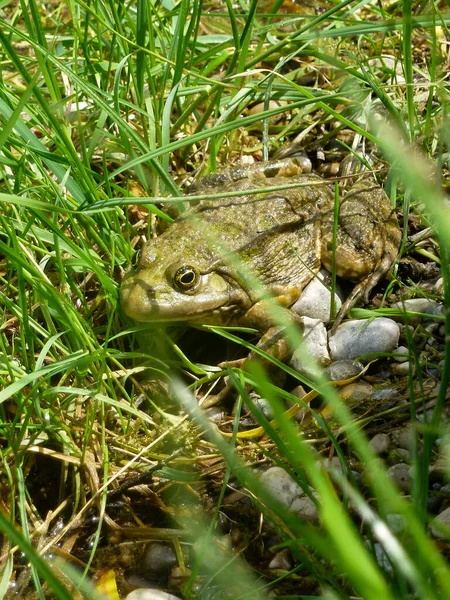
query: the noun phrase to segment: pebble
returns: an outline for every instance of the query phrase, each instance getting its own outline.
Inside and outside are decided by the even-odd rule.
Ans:
[[[382,568],[386,573],[393,574],[393,568],[391,563],[384,549],[380,543],[375,543],[374,546],[375,553],[375,557],[377,562]]]
[[[437,302],[433,300],[425,298],[413,298],[393,303],[391,307],[399,309],[402,311],[422,313],[435,314],[439,314],[441,305]]]
[[[281,569],[287,571],[291,570],[293,566],[293,562],[291,552],[286,548],[276,553],[270,562],[268,566],[269,569]]]
[[[327,339],[327,333],[323,322],[317,319],[313,319],[308,317],[302,317],[300,320],[303,326],[303,343],[293,354],[289,364],[296,371],[305,375],[313,375],[312,371],[315,363],[311,364],[311,357],[322,366],[327,366],[330,362],[330,357],[328,352]],[[309,350],[309,354],[305,361],[305,352]]]
[[[445,457],[440,457],[430,466],[429,471],[429,476],[430,482],[441,482],[445,480],[448,481],[448,459]]]
[[[188,568],[181,569],[180,567],[176,567],[171,571],[167,588],[172,589],[181,589],[190,577],[192,572]],[[192,590],[193,592],[197,585],[194,583]]]
[[[399,448],[405,449],[409,451],[411,448],[413,440],[414,432],[412,425],[408,423],[404,426],[393,429],[390,432],[390,437],[393,444]]]
[[[444,531],[444,527],[450,530],[450,507],[448,507],[430,521],[430,531],[433,536],[437,538],[444,539],[448,539],[450,533]],[[440,528],[439,525],[445,526]]]
[[[436,294],[438,295],[442,295],[444,294],[443,279],[441,276],[436,282],[434,285],[434,289]]]
[[[391,513],[386,515],[386,522],[390,530],[394,535],[398,535],[402,533],[406,530],[407,526],[407,522],[405,516],[402,514]]]
[[[177,565],[177,559],[175,551],[172,544],[170,544],[159,542],[152,542],[147,545],[141,560],[141,573],[147,580],[167,580],[171,570]]]
[[[394,375],[399,376],[404,376],[409,374],[411,367],[409,361],[407,362],[402,362],[392,363],[390,366],[391,371]],[[415,373],[415,365],[412,365],[412,372]]]
[[[405,463],[397,463],[389,468],[387,471],[387,474],[400,491],[409,494],[411,488],[411,484],[409,472],[409,465]]]
[[[393,459],[397,459],[398,461],[405,462],[409,462],[411,458],[411,452],[408,450],[401,448],[395,448],[390,454],[390,458]]]
[[[330,322],[331,294],[330,286],[331,282],[330,273],[323,268],[317,275],[304,289],[300,297],[291,308],[295,313],[299,315],[321,320],[323,322]],[[343,294],[341,289],[337,287],[335,295],[336,311],[341,308],[343,299]]]
[[[331,380],[336,381],[344,381],[353,377],[357,376],[363,369],[363,364],[359,361],[353,360],[347,359],[349,360],[340,360],[332,362],[327,368],[326,366],[325,372]]]
[[[389,435],[382,433],[378,433],[370,440],[369,444],[372,450],[378,455],[386,453],[391,445],[391,441]]]
[[[368,383],[361,381],[357,381],[348,384],[339,389],[339,393],[342,399],[346,401],[351,401],[359,403],[371,397],[374,392],[373,386]]]
[[[259,395],[254,392],[250,392],[250,397],[254,403],[256,407],[266,418],[270,420],[274,417],[273,409],[270,404],[265,398],[261,398]],[[244,404],[244,408],[245,412],[251,412],[250,407],[246,404]]]
[[[391,319],[381,317],[373,320],[366,319],[346,321],[339,325],[334,335],[330,336],[329,344],[331,359],[336,360],[353,359],[367,354],[391,352],[397,347],[399,338],[400,330],[398,324]]]
[[[157,589],[145,588],[140,588],[142,589],[137,589],[128,594],[125,598],[125,600],[180,600],[179,598],[173,595]]]
[[[276,499],[287,508],[290,512],[295,514],[310,522],[318,522],[318,511],[315,503],[304,493],[302,489],[282,467],[271,467],[261,475],[260,480],[263,485],[271,494]]]
[[[402,363],[406,361],[408,361],[409,355],[409,350],[407,347],[403,346],[398,346],[394,353],[393,359],[397,362]]]
[[[260,480],[263,485],[271,494],[271,495],[287,508],[289,508],[294,498],[303,495],[303,490],[302,489],[283,468],[274,466],[270,468],[261,475]]]
[[[230,538],[231,542],[233,548],[236,548],[242,541],[244,537],[242,531],[239,527],[235,526],[232,530],[230,534]]]
[[[317,524],[319,520],[319,514],[318,509],[316,504],[310,497],[305,494],[304,494],[293,499],[292,503],[289,509],[289,511],[305,520],[310,523]]]
[[[387,388],[383,389],[379,389],[375,391],[372,397],[373,402],[374,401],[381,402],[394,399],[399,396],[399,391],[394,388]]]
[[[396,308],[403,312],[428,314],[431,318],[434,315],[442,315],[444,314],[442,305],[434,300],[425,298],[413,298],[391,304],[393,308]],[[413,315],[409,315],[408,318],[408,325],[417,326],[421,321],[425,317]],[[402,319],[405,317],[393,317],[397,319]]]
[[[225,412],[222,407],[218,406],[214,406],[205,410],[205,415],[208,419],[210,422],[218,424],[222,423],[225,417]]]

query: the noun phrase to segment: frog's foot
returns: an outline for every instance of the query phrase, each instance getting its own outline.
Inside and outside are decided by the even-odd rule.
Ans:
[[[243,358],[230,361],[224,361],[218,365],[221,369],[236,368],[246,371],[249,364],[254,361],[262,361],[266,370],[270,372],[273,368],[272,358],[280,362],[286,361],[292,353],[287,340],[284,334],[284,327],[274,326],[269,328],[259,341],[254,351],[250,352],[248,356]],[[202,403],[202,408],[209,408],[227,399],[234,389],[232,382],[228,381],[223,389],[219,393],[207,397]],[[267,355],[265,356],[258,352],[258,350]],[[249,385],[246,389],[250,389]]]
[[[372,290],[382,278],[390,268],[396,257],[392,258],[392,254],[386,253],[383,257],[377,269],[370,274],[353,288],[350,294],[342,305],[336,317],[330,332],[332,335],[345,317],[361,298],[365,304],[369,304],[369,296]]]

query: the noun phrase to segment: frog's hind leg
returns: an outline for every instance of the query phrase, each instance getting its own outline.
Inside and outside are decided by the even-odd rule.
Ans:
[[[332,265],[333,251],[335,255],[336,273],[343,278],[358,283],[342,306],[336,318],[332,331],[337,327],[344,317],[362,296],[366,302],[372,289],[389,269],[397,257],[401,236],[396,216],[389,199],[382,189],[377,186],[368,187],[367,184],[359,183],[348,193],[342,199],[339,210],[338,228],[336,234],[335,246],[333,249],[333,224],[334,216],[332,212],[324,216],[322,228],[322,262],[331,271]]]

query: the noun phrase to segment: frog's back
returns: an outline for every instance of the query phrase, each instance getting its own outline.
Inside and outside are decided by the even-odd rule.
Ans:
[[[260,278],[261,283],[270,289],[288,285],[292,285],[300,289],[320,267],[320,234],[321,218],[324,210],[332,210],[333,196],[329,186],[319,176],[298,174],[292,177],[267,175],[259,169],[247,170],[245,179],[241,169],[232,169],[222,173],[216,173],[200,181],[193,190],[195,195],[205,191],[209,194],[221,194],[218,198],[200,201],[182,215],[181,220],[202,231],[210,246],[215,246],[218,255],[236,254],[241,262]]]

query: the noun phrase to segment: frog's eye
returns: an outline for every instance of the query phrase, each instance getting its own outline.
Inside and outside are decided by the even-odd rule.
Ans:
[[[173,278],[173,282],[178,289],[183,292],[189,291],[196,287],[200,280],[200,275],[198,271],[195,267],[188,265],[184,265],[177,270]]]
[[[133,256],[131,259],[131,265],[133,268],[137,267],[140,261],[142,255],[142,251],[140,250],[138,250]]]

